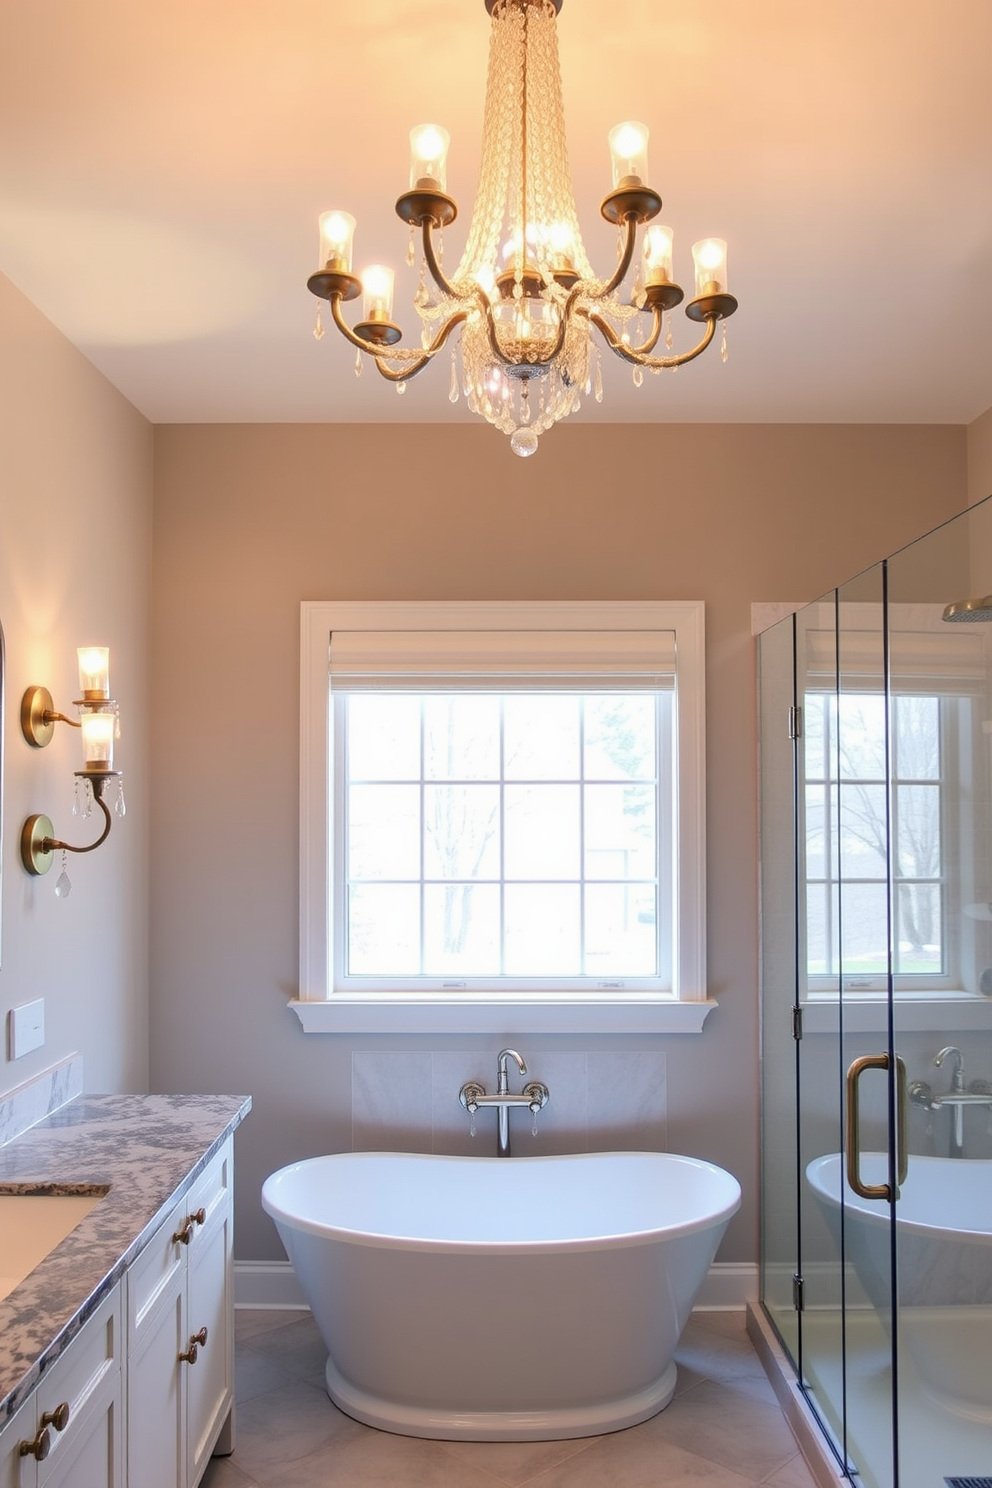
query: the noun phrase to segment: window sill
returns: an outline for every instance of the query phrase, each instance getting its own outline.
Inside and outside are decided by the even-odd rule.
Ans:
[[[493,1001],[461,998],[421,1000],[408,996],[366,994],[360,998],[339,995],[327,1001],[290,1000],[289,1007],[296,1013],[305,1033],[357,1034],[366,1033],[414,1034],[491,1033],[504,1037],[521,1033],[627,1034],[631,1033],[692,1034],[701,1032],[707,1016],[718,1005],[715,1000],[685,1001],[628,998],[615,1001],[514,997]]]
[[[951,1029],[968,1031],[992,1029],[992,999],[962,991],[896,994],[893,1006],[893,1016],[897,1033],[920,1032]],[[888,998],[881,992],[851,994],[847,992],[843,1002],[844,1033],[884,1032],[888,1025]],[[838,997],[815,993],[803,1002],[803,1034],[837,1034],[840,1006]]]

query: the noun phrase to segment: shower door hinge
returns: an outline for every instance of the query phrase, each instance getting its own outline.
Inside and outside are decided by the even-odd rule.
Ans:
[[[794,1005],[792,1009],[792,1032],[794,1040],[798,1041],[802,1039],[803,1035],[803,1009],[802,1005]]]
[[[802,706],[794,705],[789,707],[789,736],[790,740],[797,740],[802,738]]]
[[[804,1279],[797,1272],[793,1277],[793,1305],[795,1310],[800,1313],[804,1311]]]

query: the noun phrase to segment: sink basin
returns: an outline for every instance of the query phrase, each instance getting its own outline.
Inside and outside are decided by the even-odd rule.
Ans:
[[[50,1194],[0,1193],[0,1299],[6,1297],[75,1228],[105,1195],[106,1189],[89,1190],[84,1192]]]

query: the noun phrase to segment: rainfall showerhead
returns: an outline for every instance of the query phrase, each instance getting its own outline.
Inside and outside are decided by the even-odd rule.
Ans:
[[[942,620],[946,622],[960,622],[969,623],[992,622],[992,594],[981,598],[957,601],[947,605],[942,614]]]

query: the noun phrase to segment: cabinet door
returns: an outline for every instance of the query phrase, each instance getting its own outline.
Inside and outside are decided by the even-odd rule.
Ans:
[[[92,1398],[85,1416],[69,1427],[59,1455],[40,1465],[38,1488],[124,1488],[122,1401],[122,1374],[119,1368],[108,1376]]]
[[[37,1408],[36,1395],[32,1394],[22,1405],[8,1423],[0,1436],[0,1488],[37,1488],[37,1461],[33,1455],[21,1456],[20,1443],[34,1443],[37,1427]]]
[[[233,1404],[233,1370],[232,1153],[230,1146],[213,1162],[195,1192],[195,1207],[204,1209],[206,1220],[190,1245],[188,1257],[188,1325],[191,1339],[206,1328],[206,1342],[198,1348],[196,1362],[186,1367],[187,1417],[187,1484],[191,1487],[198,1482]]]
[[[185,1267],[176,1267],[158,1293],[154,1309],[146,1314],[133,1342],[128,1364],[127,1478],[129,1488],[183,1488],[185,1477],[184,1365],[179,1362],[179,1355],[187,1346]]]

